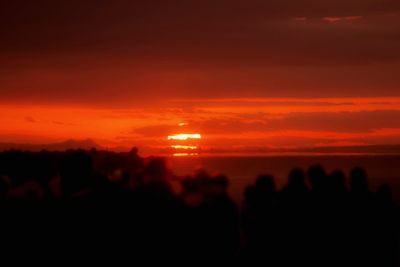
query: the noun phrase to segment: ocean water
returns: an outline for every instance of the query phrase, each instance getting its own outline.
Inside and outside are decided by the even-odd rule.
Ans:
[[[341,169],[348,175],[351,169],[356,166],[365,168],[368,174],[370,186],[371,190],[376,190],[380,184],[385,183],[391,185],[395,201],[400,204],[400,155],[356,155],[256,155],[252,156],[236,155],[202,156],[176,157],[167,157],[169,167],[178,175],[183,175],[192,174],[195,169],[202,168],[206,169],[210,174],[224,174],[229,178],[230,182],[229,192],[231,196],[236,202],[241,203],[243,199],[243,191],[247,185],[253,183],[259,174],[269,174],[273,175],[278,189],[282,188],[286,183],[288,174],[291,169],[295,167],[299,167],[306,170],[310,165],[321,164],[329,173],[336,169]]]

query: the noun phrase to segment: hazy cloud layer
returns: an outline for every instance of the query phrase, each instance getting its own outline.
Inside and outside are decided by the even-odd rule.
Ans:
[[[362,133],[371,132],[381,129],[400,128],[400,111],[392,111],[388,110],[386,111],[350,112],[312,113],[292,113],[279,116],[269,116],[269,114],[249,114],[250,119],[243,119],[242,116],[227,118],[212,117],[206,120],[195,120],[189,121],[189,126],[182,128],[177,127],[177,125],[165,124],[142,127],[134,130],[133,133],[154,137],[163,136],[181,131],[185,131],[194,132],[199,131],[206,135],[234,135],[243,133],[266,132],[266,133],[287,130],[325,132]]]
[[[45,0],[29,2],[18,0],[0,2],[0,102],[65,103],[134,107],[142,103],[151,104],[153,99],[166,99],[174,97],[198,98],[251,97],[257,96],[272,97],[392,96],[400,94],[400,2],[396,0],[276,0],[272,1],[252,0],[247,1],[221,0],[167,1],[155,0],[143,1]]]

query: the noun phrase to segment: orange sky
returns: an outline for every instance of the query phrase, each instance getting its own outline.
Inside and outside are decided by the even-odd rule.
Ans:
[[[248,147],[295,147],[340,145],[395,144],[400,140],[400,97],[370,98],[289,99],[257,98],[252,99],[178,100],[161,103],[159,107],[128,109],[118,109],[57,105],[0,105],[0,123],[1,139],[5,142],[17,142],[45,143],[65,140],[70,138],[81,139],[91,138],[103,146],[113,147],[122,146],[129,147],[133,146],[163,148],[173,144],[166,136],[181,133],[202,133],[201,146],[205,148],[232,149],[244,150]],[[184,126],[178,126],[182,122],[189,124]],[[188,105],[192,108],[179,108]]]
[[[400,144],[400,2],[396,0],[274,0],[270,1],[252,0],[214,0],[170,1],[156,0],[136,1],[68,0],[31,2],[16,0],[0,2],[0,131],[0,142],[33,143],[45,143],[70,139],[92,139],[104,146],[164,147],[170,145],[166,135],[184,132],[202,134],[201,146],[208,148],[246,149],[253,147],[294,147],[363,144]],[[189,125],[179,127],[183,122]]]

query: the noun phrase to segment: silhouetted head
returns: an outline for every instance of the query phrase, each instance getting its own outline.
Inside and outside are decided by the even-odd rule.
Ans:
[[[139,151],[137,147],[133,147],[129,152],[130,155],[133,156],[131,155],[137,156]]]
[[[366,171],[362,168],[358,167],[351,169],[350,179],[351,177],[351,188],[352,192],[360,193],[364,193],[369,191],[369,190]]]
[[[215,185],[224,189],[225,190],[227,190],[229,186],[229,179],[224,175],[218,175],[213,178],[214,182]]]
[[[204,197],[201,191],[201,186],[198,180],[193,177],[189,176],[187,176],[182,180],[183,196],[183,200],[186,205],[190,207],[195,207],[199,206],[203,203],[204,199]]]
[[[208,183],[207,190],[208,188],[207,193],[214,196],[220,195],[224,195],[226,192],[228,188],[229,184],[228,178],[226,176],[222,175],[218,175],[211,178]]]
[[[303,170],[299,168],[295,168],[290,171],[289,176],[288,182],[290,187],[291,186],[297,187],[299,186],[303,187],[305,184],[305,174]]]
[[[314,192],[315,191],[319,191],[323,189],[326,182],[326,177],[327,177],[326,173],[324,169],[321,165],[312,165],[308,170],[308,176],[310,184]]]
[[[211,178],[209,174],[205,169],[200,168],[196,170],[195,169],[194,178],[197,180],[209,180]]]
[[[262,191],[267,193],[271,193],[275,192],[275,184],[274,177],[271,175],[259,175],[256,180],[256,188]]]
[[[198,184],[193,177],[189,176],[186,176],[181,182],[181,183],[183,190],[184,193],[195,193],[199,191],[199,186]]]
[[[198,185],[200,190],[204,193],[207,193],[210,189],[211,181],[211,177],[207,171],[201,168],[199,169],[197,169],[194,174],[194,179]]]

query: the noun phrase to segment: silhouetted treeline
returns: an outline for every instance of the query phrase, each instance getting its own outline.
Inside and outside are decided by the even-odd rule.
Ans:
[[[126,154],[94,150],[89,151],[43,152],[38,153],[10,151],[0,153],[0,182],[1,242],[11,252],[22,254],[26,251],[39,250],[42,256],[55,255],[61,259],[84,258],[92,262],[100,262],[106,259],[135,263],[137,259],[146,255],[148,261],[164,255],[178,262],[188,257],[195,261],[218,259],[227,263],[258,264],[273,266],[399,266],[399,211],[392,198],[390,185],[381,185],[375,193],[369,189],[367,174],[362,168],[354,168],[348,175],[339,169],[328,174],[322,166],[316,165],[305,170],[298,168],[291,169],[285,188],[277,191],[273,175],[261,175],[244,190],[244,203],[235,203],[228,194],[229,179],[223,175],[210,175],[204,170],[199,170],[187,177],[176,177],[167,167],[164,159],[155,157],[145,158],[138,156],[136,148]],[[173,186],[178,180],[180,187]]]

